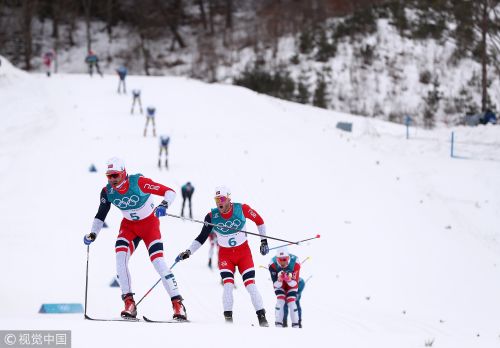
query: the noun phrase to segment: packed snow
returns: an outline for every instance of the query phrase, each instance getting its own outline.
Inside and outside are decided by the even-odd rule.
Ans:
[[[5,330],[24,329],[72,329],[73,347],[109,346],[118,347],[270,347],[319,344],[330,347],[497,347],[500,343],[500,193],[500,126],[438,128],[431,131],[410,127],[408,140],[404,126],[282,101],[239,87],[206,83],[178,77],[127,77],[128,95],[117,94],[118,76],[57,75],[27,74],[16,69],[3,58],[0,68],[0,207],[3,223],[0,253],[3,280],[0,301],[0,327]],[[260,328],[249,296],[237,275],[233,325],[225,325],[222,313],[222,290],[218,273],[208,269],[208,243],[188,259],[173,267],[191,323],[177,325],[86,321],[81,314],[38,314],[41,303],[84,303],[87,250],[81,238],[88,233],[99,203],[99,192],[106,183],[103,164],[111,156],[123,157],[130,173],[141,173],[178,191],[178,197],[168,212],[179,215],[182,200],[179,187],[190,180],[196,188],[193,198],[194,218],[201,220],[213,205],[213,187],[223,184],[232,188],[234,201],[249,204],[263,216],[269,236],[294,241],[321,235],[321,239],[288,248],[301,259],[310,258],[303,266],[302,277],[308,280],[302,297],[303,329],[274,328],[275,296],[266,266],[274,254],[259,255],[259,237],[248,236],[256,267],[256,282],[264,301],[270,328]],[[122,214],[113,207],[96,242],[91,245],[89,254],[88,315],[105,318],[118,317],[123,305],[118,288],[109,287],[115,273],[114,244]],[[170,134],[170,170],[158,169],[158,137],[143,136],[145,115],[130,113],[132,88],[141,88],[143,106],[156,106],[157,134]],[[171,265],[177,254],[189,246],[203,225],[166,217],[161,222],[167,264]],[[130,261],[134,292],[139,299],[158,279],[142,243]],[[160,283],[139,307],[139,314],[166,320],[173,315],[169,298]],[[336,128],[337,122],[352,122],[351,134]],[[455,132],[455,157],[450,157],[450,132]],[[248,222],[248,231],[257,232],[256,226]],[[98,168],[96,174],[88,171],[92,163]],[[270,239],[270,247],[282,245]]]

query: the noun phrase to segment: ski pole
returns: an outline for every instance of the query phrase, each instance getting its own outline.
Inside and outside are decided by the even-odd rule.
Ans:
[[[194,219],[182,217],[177,215],[167,213],[166,215],[172,217],[177,218],[182,220],[186,220],[203,224],[215,227],[219,227],[231,230],[248,234],[263,237],[269,239],[277,240],[280,241],[288,243],[290,243],[286,245],[294,244],[297,244],[297,242],[293,242],[286,240],[268,236],[261,236],[260,234],[234,228],[226,226],[221,226],[211,223]],[[311,239],[318,238],[316,237],[315,237]]]
[[[306,284],[312,277],[312,275],[310,275],[305,281]]]
[[[136,304],[136,308],[143,300],[157,285],[162,279],[161,277],[145,294]],[[171,267],[170,268],[170,269],[174,268],[174,267],[178,262],[179,261],[175,261]]]
[[[282,245],[268,249],[271,250],[277,249],[279,248],[294,244],[298,245],[303,242],[315,239],[320,238],[320,236],[319,234],[314,237],[310,238],[295,242],[290,242],[292,243]]]
[[[88,285],[88,279],[89,261],[89,249],[90,245],[87,245],[87,255],[86,270],[86,274],[85,293],[85,303],[84,316],[86,319],[87,315],[87,303]]]

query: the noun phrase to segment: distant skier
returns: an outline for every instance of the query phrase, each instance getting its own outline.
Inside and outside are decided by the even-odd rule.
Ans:
[[[118,92],[120,95],[121,91],[121,87],[123,87],[123,93],[126,94],[126,88],[125,79],[127,75],[128,71],[126,67],[122,65],[116,71],[119,77],[119,81],[117,93]]]
[[[42,58],[43,59],[43,63],[45,67],[47,76],[50,77],[51,75],[51,70],[52,62],[55,56],[53,51],[51,50],[46,52],[45,52]]]
[[[205,222],[216,226],[205,224],[199,234],[188,249],[177,256],[176,261],[184,260],[197,251],[213,231],[217,234],[217,241],[219,246],[218,263],[221,277],[223,281],[223,301],[224,317],[227,323],[233,323],[233,304],[234,274],[237,267],[242,277],[246,289],[250,295],[252,303],[255,309],[260,326],[269,326],[266,317],[262,298],[255,284],[255,273],[252,255],[245,233],[222,227],[229,226],[244,231],[247,217],[257,225],[261,238],[260,253],[265,256],[269,251],[267,242],[265,225],[261,216],[246,204],[232,203],[229,189],[223,186],[215,189],[215,200],[217,207],[212,209],[205,217]]]
[[[135,113],[134,112],[134,109],[136,102],[138,103],[140,112],[142,115],[143,111],[141,101],[141,90],[137,89],[133,89],[132,92],[133,100],[131,110],[131,114]]]
[[[287,305],[290,313],[293,328],[300,328],[298,309],[296,304],[298,289],[298,281],[300,277],[300,264],[298,258],[294,255],[288,253],[286,247],[278,249],[276,256],[272,258],[269,269],[275,292],[277,298],[277,302],[275,308],[275,327],[283,327],[284,313],[284,306]]]
[[[156,137],[155,120],[156,107],[149,106],[146,110],[147,112],[146,117],[146,121],[144,131],[144,137],[146,137],[147,133],[147,128],[150,121],[152,124],[153,137]]]
[[[181,187],[182,197],[183,199],[182,204],[181,215],[183,218],[184,214],[184,208],[186,200],[190,201],[189,202],[189,212],[190,218],[193,218],[192,212],[192,208],[191,199],[195,189],[191,182],[187,182],[186,184]]]
[[[208,266],[211,270],[212,268],[212,260],[214,253],[215,249],[219,250],[218,249],[217,239],[217,235],[215,232],[211,232],[209,236],[209,240],[210,244],[208,255],[209,259],[208,262]]]
[[[168,150],[170,139],[171,138],[167,135],[164,134],[160,136],[159,141],[159,153],[158,166],[161,170],[161,161],[162,153],[165,152],[165,167],[168,171]]]
[[[186,313],[176,281],[170,269],[165,263],[163,255],[163,246],[159,218],[166,215],[166,211],[175,198],[175,192],[170,188],[155,182],[139,174],[128,175],[123,161],[116,157],[108,160],[106,175],[109,183],[101,190],[99,208],[92,225],[91,232],[84,236],[84,244],[89,245],[97,238],[112,204],[121,210],[123,216],[115,246],[117,274],[125,307],[120,316],[126,318],[135,318],[137,314],[136,305],[134,301],[128,264],[130,258],[142,239],[148,250],[150,259],[155,269],[160,276],[164,287],[170,296],[173,308],[173,319],[186,319]],[[155,209],[155,203],[151,194],[162,196],[163,200]]]
[[[88,64],[88,68],[89,74],[92,78],[94,68],[95,68],[98,74],[102,77],[103,77],[103,75],[99,67],[99,60],[97,55],[91,50],[89,50],[87,55],[84,61]]]

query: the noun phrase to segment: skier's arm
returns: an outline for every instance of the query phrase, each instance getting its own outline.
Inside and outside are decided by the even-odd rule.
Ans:
[[[138,180],[138,185],[141,191],[145,193],[148,193],[156,195],[163,196],[163,200],[167,202],[169,207],[170,207],[174,200],[176,196],[176,192],[172,189],[164,185],[157,183],[150,179],[141,176]]]
[[[269,265],[269,269],[274,288],[281,288],[283,283],[283,282],[278,280],[278,272],[273,262]]]
[[[185,251],[181,252],[176,258],[176,262],[187,259],[188,258],[201,247],[208,238],[213,228],[213,226],[205,224],[197,238],[192,242],[190,247]],[[205,218],[205,222],[211,223],[211,213],[208,213]]]
[[[266,239],[266,226],[265,226],[263,218],[254,210],[248,205],[243,203],[242,208],[245,217],[253,221],[257,226],[259,233],[261,237],[261,240]]]
[[[299,262],[298,262],[296,263],[295,263],[293,271],[291,276],[291,280],[287,281],[288,286],[292,288],[293,288],[298,286],[298,282],[300,278],[300,267],[301,267]]]
[[[208,238],[213,228],[213,226],[206,224],[205,223],[199,235],[197,236],[188,249],[190,252],[192,254],[198,250],[205,242]],[[204,221],[208,223],[211,223],[211,213],[208,213],[205,217]]]
[[[100,198],[100,203],[97,214],[96,215],[92,224],[91,231],[91,233],[94,233],[96,237],[97,236],[102,228],[104,224],[105,219],[111,207],[111,203],[108,200],[106,189],[107,188],[103,188],[101,191]]]

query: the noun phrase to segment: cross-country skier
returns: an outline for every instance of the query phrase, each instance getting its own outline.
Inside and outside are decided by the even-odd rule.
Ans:
[[[128,71],[126,67],[122,65],[116,70],[116,71],[119,77],[119,82],[117,91],[120,95],[121,91],[121,87],[123,87],[123,93],[126,94],[126,87],[125,80],[128,73]]]
[[[88,65],[89,74],[92,78],[93,73],[93,69],[94,67],[101,77],[103,77],[103,75],[99,67],[99,60],[97,55],[91,50],[90,51],[89,49],[88,54],[85,59],[85,61]]]
[[[298,290],[298,283],[300,275],[300,264],[298,258],[294,255],[288,253],[286,247],[278,249],[276,256],[273,257],[269,265],[269,269],[275,292],[277,299],[275,310],[275,323],[276,327],[283,327],[284,311],[285,304],[287,305],[289,310],[293,328],[299,328],[299,317],[296,302]]]
[[[216,233],[212,231],[209,236],[209,243],[210,243],[208,255],[209,259],[208,262],[208,266],[211,270],[212,268],[212,260],[214,252],[216,248],[218,249],[217,239],[217,235]]]
[[[46,73],[49,78],[51,74],[51,66],[55,56],[54,52],[52,50],[48,50],[50,51],[45,52],[43,56],[43,64],[45,65],[46,69]]]
[[[136,102],[138,103],[140,112],[142,115],[143,111],[141,101],[141,90],[137,89],[133,89],[132,91],[133,101],[131,109],[131,115],[132,113],[133,115]]]
[[[144,137],[146,137],[147,133],[147,128],[150,121],[151,121],[153,130],[153,136],[156,137],[155,120],[156,107],[149,106],[146,110],[147,112],[146,117],[146,121],[144,131]]]
[[[237,266],[245,286],[250,296],[257,315],[260,326],[269,326],[266,317],[262,298],[255,284],[255,275],[254,264],[246,233],[236,230],[244,230],[247,218],[251,220],[257,225],[261,238],[260,253],[265,256],[269,251],[266,235],[266,230],[264,222],[261,216],[247,204],[231,203],[230,190],[222,186],[215,189],[215,200],[217,207],[212,209],[205,217],[206,222],[214,225],[205,224],[199,234],[188,249],[177,256],[176,261],[185,260],[200,248],[203,243],[208,239],[210,232],[214,231],[217,235],[217,241],[219,246],[218,261],[220,273],[223,283],[223,301],[224,317],[227,323],[233,323],[232,309],[233,305],[234,273]],[[224,227],[234,228],[229,229]]]
[[[159,136],[159,151],[158,166],[161,170],[161,161],[162,153],[165,152],[165,167],[168,171],[168,154],[169,156],[168,150],[170,139],[169,135],[163,134]],[[183,201],[183,207],[184,205],[184,200]],[[184,194],[183,193],[183,197],[184,199]]]
[[[187,182],[186,184],[181,187],[181,191],[183,200],[182,203],[181,215],[183,218],[184,214],[184,208],[186,200],[188,201],[190,218],[192,218],[193,217],[192,212],[192,205],[191,200],[195,189],[191,182]]]
[[[130,258],[141,240],[143,240],[148,250],[150,259],[157,273],[161,276],[162,282],[171,299],[174,319],[186,319],[186,313],[176,281],[170,269],[165,263],[163,255],[163,246],[160,228],[159,217],[165,216],[167,208],[172,204],[176,194],[174,190],[139,174],[128,175],[124,163],[121,159],[115,157],[108,160],[106,175],[109,183],[102,189],[100,196],[100,206],[92,224],[91,233],[84,235],[84,244],[89,245],[97,238],[112,204],[121,210],[124,217],[121,223],[119,233],[115,245],[117,274],[125,307],[120,316],[126,318],[135,318],[137,314],[136,306],[134,301],[128,264]],[[162,196],[164,200],[155,208],[155,203],[151,194]]]

